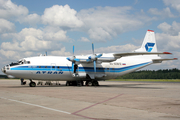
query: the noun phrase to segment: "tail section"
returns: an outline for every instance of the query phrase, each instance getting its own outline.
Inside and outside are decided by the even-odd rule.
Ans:
[[[144,40],[142,44],[141,48],[140,48],[134,51],[137,52],[157,52],[157,48],[156,44],[155,35],[153,30],[148,30],[146,33]]]

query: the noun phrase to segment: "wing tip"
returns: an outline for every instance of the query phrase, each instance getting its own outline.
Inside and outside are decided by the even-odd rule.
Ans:
[[[178,58],[173,58],[174,60],[178,60]]]
[[[163,52],[163,54],[171,54],[173,53],[167,52]]]

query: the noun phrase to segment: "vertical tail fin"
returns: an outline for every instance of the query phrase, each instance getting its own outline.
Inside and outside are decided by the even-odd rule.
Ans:
[[[141,48],[140,48],[134,51],[137,52],[157,52],[156,40],[155,39],[155,34],[153,30],[147,30],[144,40],[142,44]]]

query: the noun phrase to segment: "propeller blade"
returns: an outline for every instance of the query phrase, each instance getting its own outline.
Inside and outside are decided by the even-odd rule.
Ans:
[[[71,61],[71,60],[68,56],[66,59],[70,61]]]
[[[94,44],[92,42],[92,51],[94,55]]]
[[[72,62],[72,73],[74,73],[74,62]]]
[[[73,46],[73,57],[74,55],[74,44]]]
[[[99,58],[103,55],[101,54],[100,54],[95,57],[95,58]]]
[[[96,61],[94,61],[94,73],[96,73]]]
[[[74,44],[73,46],[73,56],[72,69],[72,73],[74,73]]]

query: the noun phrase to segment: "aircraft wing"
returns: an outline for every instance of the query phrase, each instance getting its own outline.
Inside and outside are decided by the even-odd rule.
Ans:
[[[119,58],[128,56],[143,55],[150,55],[165,54],[172,54],[168,52],[130,52],[128,53],[116,53],[112,55],[115,57],[101,57],[97,58],[97,61],[102,62],[111,62],[115,61]],[[82,59],[76,58],[74,60],[75,62],[84,63],[91,63],[94,61],[90,59],[89,58],[87,59]],[[70,61],[70,60],[68,57],[67,59]],[[169,60],[171,60],[170,58]]]
[[[128,53],[117,53],[113,54],[115,57],[119,58],[127,56],[141,55],[151,55],[164,54],[171,54],[173,53],[165,52],[132,52]]]

